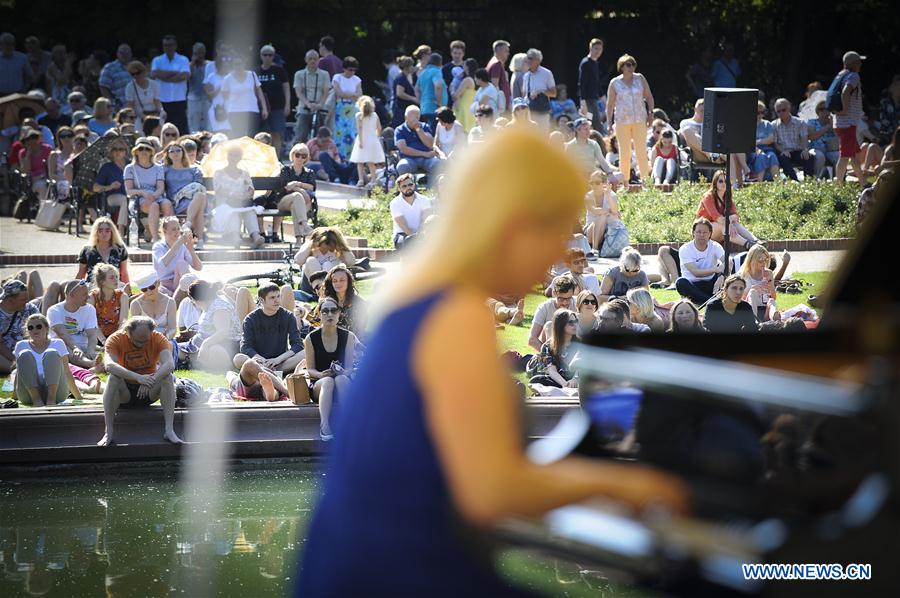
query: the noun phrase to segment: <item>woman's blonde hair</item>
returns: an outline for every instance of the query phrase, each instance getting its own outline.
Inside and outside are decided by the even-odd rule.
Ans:
[[[95,265],[93,275],[94,284],[99,288],[101,282],[111,273],[119,274],[118,268],[110,264],[101,262]]]
[[[313,248],[317,248],[321,244],[325,244],[331,247],[339,256],[346,252],[351,251],[341,231],[336,227],[318,227],[311,233],[310,238]]]
[[[362,114],[363,118],[367,117],[375,112],[375,105],[373,100],[370,96],[362,95],[357,99],[356,105],[359,110]]]
[[[607,173],[600,169],[596,169],[590,174],[589,180],[591,181],[595,179],[599,179],[603,183],[608,183],[609,178]]]
[[[188,160],[186,151],[183,145],[177,141],[174,141],[167,145],[165,149],[163,150],[164,154],[164,164],[167,166],[174,165],[170,155],[169,150],[174,146],[180,147],[182,151],[181,152],[181,166],[185,167],[189,167],[190,163]]]
[[[506,231],[516,219],[527,218],[543,224],[574,222],[583,206],[583,179],[578,166],[562,151],[552,146],[544,136],[530,130],[503,129],[481,144],[471,147],[458,160],[449,165],[442,191],[442,213],[425,238],[419,239],[408,255],[403,268],[386,283],[374,309],[382,314],[444,288],[472,280],[484,266],[485,257],[494,254],[505,240]],[[523,168],[523,165],[539,165],[541,168]]]
[[[599,302],[595,293],[589,290],[585,289],[580,292],[577,296],[576,301],[576,310],[580,313],[584,301],[592,297],[597,303],[596,307],[599,309]]]
[[[519,72],[522,68],[527,59],[527,54],[523,53],[518,53],[514,55],[510,61],[510,68],[511,72],[515,73]]]
[[[111,228],[111,236],[110,241],[111,245],[124,247],[124,243],[116,225],[109,217],[103,216],[96,219],[91,228],[88,242],[91,247],[96,247],[97,245],[99,235],[98,230],[101,225],[105,224]]]
[[[766,257],[766,264],[765,268],[768,268],[768,265],[770,254],[766,247],[757,243],[750,248],[744,261],[738,273],[743,277],[749,276],[751,264],[757,260],[761,254]]]
[[[642,320],[649,320],[653,318],[654,314],[654,304],[652,296],[647,289],[641,287],[628,290],[626,296],[628,300],[637,310]]]

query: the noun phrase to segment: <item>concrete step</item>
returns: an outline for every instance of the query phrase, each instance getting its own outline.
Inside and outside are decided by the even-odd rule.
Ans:
[[[120,409],[116,416],[115,429],[117,445],[101,448],[96,446],[104,431],[102,409],[81,407],[23,408],[0,411],[0,465],[47,464],[170,459],[179,459],[185,447],[170,444],[162,439],[163,419],[161,406],[156,405],[137,410]],[[225,405],[202,406],[190,409],[175,409],[175,431],[185,441],[191,441],[186,432],[186,418],[192,417],[211,418],[223,413],[231,417],[230,431],[225,438],[229,458],[314,456],[322,453],[327,446],[319,440],[319,414],[316,405],[297,406],[287,401],[275,403],[240,403]],[[543,400],[529,401],[526,407],[526,432],[530,438],[547,435],[567,410],[579,408],[577,400]]]

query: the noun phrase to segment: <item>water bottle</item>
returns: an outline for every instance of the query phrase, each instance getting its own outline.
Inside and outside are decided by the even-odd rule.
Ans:
[[[131,218],[129,229],[129,238],[134,240],[135,246],[139,246],[140,240],[138,237],[138,233],[137,218]]]

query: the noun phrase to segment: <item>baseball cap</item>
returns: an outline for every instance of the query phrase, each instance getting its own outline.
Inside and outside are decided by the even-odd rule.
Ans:
[[[26,285],[18,279],[11,279],[2,284],[0,288],[0,299],[15,296],[23,292],[27,291]]]
[[[590,121],[586,118],[580,117],[575,120],[572,124],[573,128],[573,130],[577,130],[580,126],[585,125],[590,125]]]
[[[847,66],[863,60],[866,60],[866,56],[861,55],[855,51],[847,51],[843,56],[843,65]]]

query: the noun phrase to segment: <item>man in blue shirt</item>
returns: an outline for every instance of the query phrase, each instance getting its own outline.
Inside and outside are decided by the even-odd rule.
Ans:
[[[439,163],[436,153],[433,149],[434,139],[429,125],[420,121],[421,111],[416,105],[406,107],[404,124],[396,128],[394,136],[395,143],[401,155],[397,168],[399,174],[412,173],[423,171],[429,175],[429,185],[433,184]],[[439,76],[441,70],[435,69]]]
[[[422,121],[433,127],[435,122],[437,108],[448,104],[448,97],[447,88],[444,82],[441,70],[442,56],[436,52],[431,54],[428,65],[419,76],[416,85],[419,91]]]
[[[187,81],[190,77],[191,72],[189,59],[185,56],[176,53],[177,47],[177,42],[174,35],[167,35],[162,39],[163,54],[154,58],[151,64],[151,77],[159,81],[160,99],[167,121],[173,123],[182,135],[189,131],[187,120],[187,96],[188,88]]]
[[[731,88],[736,87],[736,78],[741,75],[741,70],[738,62],[734,55],[734,43],[728,42],[724,45],[722,56],[712,64],[711,75],[715,87],[720,87]]]
[[[113,102],[113,108],[116,112],[126,106],[126,88],[132,81],[132,77],[126,67],[132,60],[132,48],[126,43],[121,43],[117,49],[116,59],[104,65],[99,78],[99,84],[102,95]]]

